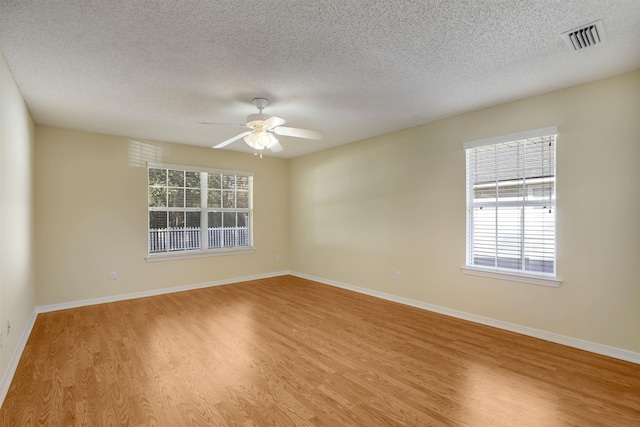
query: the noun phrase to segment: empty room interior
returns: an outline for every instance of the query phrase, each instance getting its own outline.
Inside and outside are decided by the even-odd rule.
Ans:
[[[0,426],[191,426],[380,426],[640,426],[640,28],[640,2],[634,0],[452,1],[140,1],[43,1],[0,1]]]

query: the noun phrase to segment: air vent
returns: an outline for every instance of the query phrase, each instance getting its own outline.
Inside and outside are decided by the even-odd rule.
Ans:
[[[602,20],[599,20],[561,34],[567,45],[571,50],[576,51],[602,43],[606,41],[606,37]]]

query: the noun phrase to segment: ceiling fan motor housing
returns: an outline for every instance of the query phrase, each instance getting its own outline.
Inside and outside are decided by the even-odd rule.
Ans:
[[[260,124],[271,117],[270,115],[259,113],[255,113],[257,114],[252,114],[248,116],[247,117],[247,124],[250,125],[257,126],[255,125]]]

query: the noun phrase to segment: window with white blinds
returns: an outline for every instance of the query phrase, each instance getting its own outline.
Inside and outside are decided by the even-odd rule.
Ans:
[[[463,144],[466,154],[467,266],[490,270],[555,278],[556,268],[556,143],[557,127],[550,127]]]
[[[252,249],[252,204],[253,174],[248,172],[217,170],[175,165],[148,164],[148,252],[150,256],[206,253],[227,252]]]

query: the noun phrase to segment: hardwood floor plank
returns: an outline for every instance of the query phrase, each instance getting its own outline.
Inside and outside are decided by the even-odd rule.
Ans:
[[[640,426],[640,366],[485,326],[480,325],[289,276],[39,314],[0,413],[0,426],[254,426],[597,426]]]

